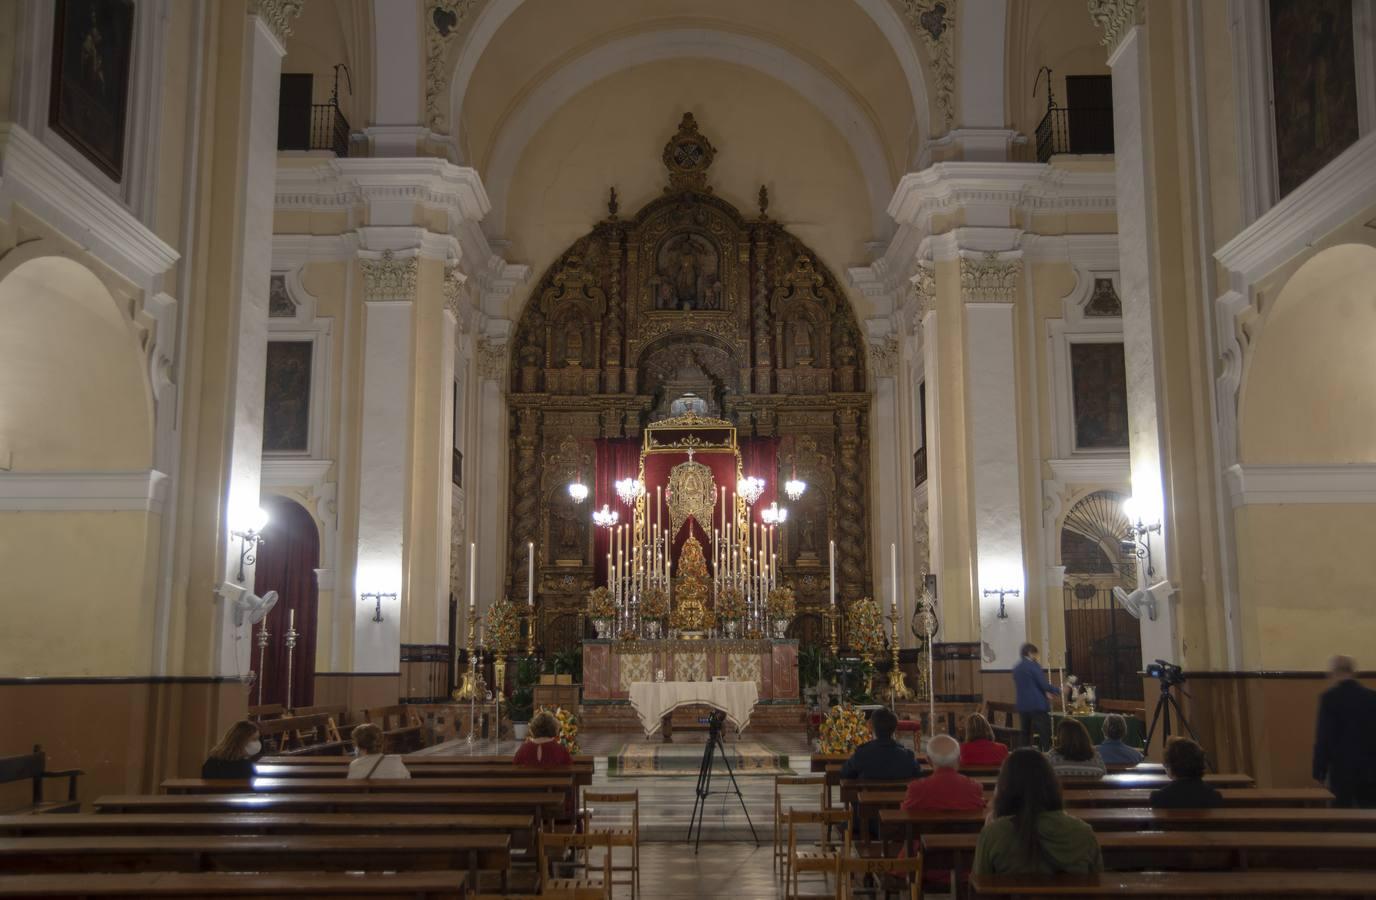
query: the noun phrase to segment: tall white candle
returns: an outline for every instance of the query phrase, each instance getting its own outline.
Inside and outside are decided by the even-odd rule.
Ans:
[[[891,543],[890,551],[891,571],[891,586],[892,590],[891,597],[891,606],[896,609],[898,594],[898,581],[896,563],[896,543]]]
[[[469,592],[470,608],[474,608],[476,603],[476,543],[470,542],[470,549],[469,572],[470,575],[469,584]]]
[[[534,602],[534,547],[533,542],[528,542],[528,605],[533,608]]]
[[[289,612],[289,630],[294,630],[294,620],[295,610],[291,609]]]
[[[835,589],[835,540],[829,541],[829,582],[829,592],[830,604],[834,607],[836,602]]]

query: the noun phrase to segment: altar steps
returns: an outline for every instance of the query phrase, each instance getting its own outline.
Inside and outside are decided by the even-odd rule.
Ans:
[[[629,701],[605,701],[591,704],[582,704],[579,708],[580,729],[584,731],[603,732],[642,732],[641,724]],[[754,732],[804,732],[806,720],[805,710],[801,702],[760,704],[755,707],[747,730]],[[706,731],[705,720],[711,710],[706,705],[680,708],[672,714],[672,726],[675,731]]]

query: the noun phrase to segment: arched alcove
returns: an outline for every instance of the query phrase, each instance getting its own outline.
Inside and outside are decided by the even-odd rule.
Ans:
[[[318,590],[316,571],[320,564],[320,537],[315,520],[304,507],[285,496],[264,496],[262,507],[270,516],[259,548],[255,570],[254,592],[261,596],[269,591],[278,591],[279,601],[263,622],[252,629],[254,639],[252,665],[260,680],[262,690],[255,684],[252,695],[253,703],[279,704],[293,708],[312,706],[316,657],[318,609]],[[285,640],[293,612],[298,639],[291,656],[291,697],[287,693],[288,653]],[[257,639],[265,624],[268,629],[265,662]]]
[[[1263,327],[1244,368],[1239,404],[1239,450],[1243,464],[1339,464],[1376,462],[1376,379],[1372,375],[1371,348],[1376,345],[1376,291],[1372,290],[1376,267],[1376,247],[1347,243],[1324,250],[1302,265],[1281,288],[1264,316]]]
[[[153,439],[152,402],[141,349],[128,321],[99,277],[76,261],[58,256],[42,256],[23,262],[0,281],[0,439],[13,455],[11,469],[16,472],[109,471],[144,471],[152,465]]]

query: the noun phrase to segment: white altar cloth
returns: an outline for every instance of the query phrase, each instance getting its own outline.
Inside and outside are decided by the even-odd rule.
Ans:
[[[629,698],[640,719],[646,735],[651,736],[660,728],[663,716],[684,705],[704,704],[724,712],[729,723],[739,731],[747,727],[758,698],[758,691],[754,681],[718,681],[714,682],[634,682],[630,685]]]

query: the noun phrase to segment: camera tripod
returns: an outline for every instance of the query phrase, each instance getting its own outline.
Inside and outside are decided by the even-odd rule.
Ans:
[[[694,843],[694,853],[698,853],[707,798],[712,794],[711,785],[713,770],[713,752],[715,748],[725,766],[731,782],[731,788],[739,800],[757,847],[759,840],[737,782],[722,740],[722,726],[725,720],[725,713],[714,710],[708,720],[709,733],[700,768],[696,790],[696,798],[688,832],[687,840]],[[728,791],[718,791],[720,795]]]
[[[1149,748],[1159,719],[1162,724],[1163,748],[1171,736],[1171,710],[1174,709],[1180,723],[1191,738],[1202,747],[1202,743],[1192,727],[1178,701],[1170,691],[1172,684],[1163,679],[1160,686],[1160,693],[1145,739],[1144,748]],[[1205,760],[1210,769],[1214,768],[1206,755]]]

